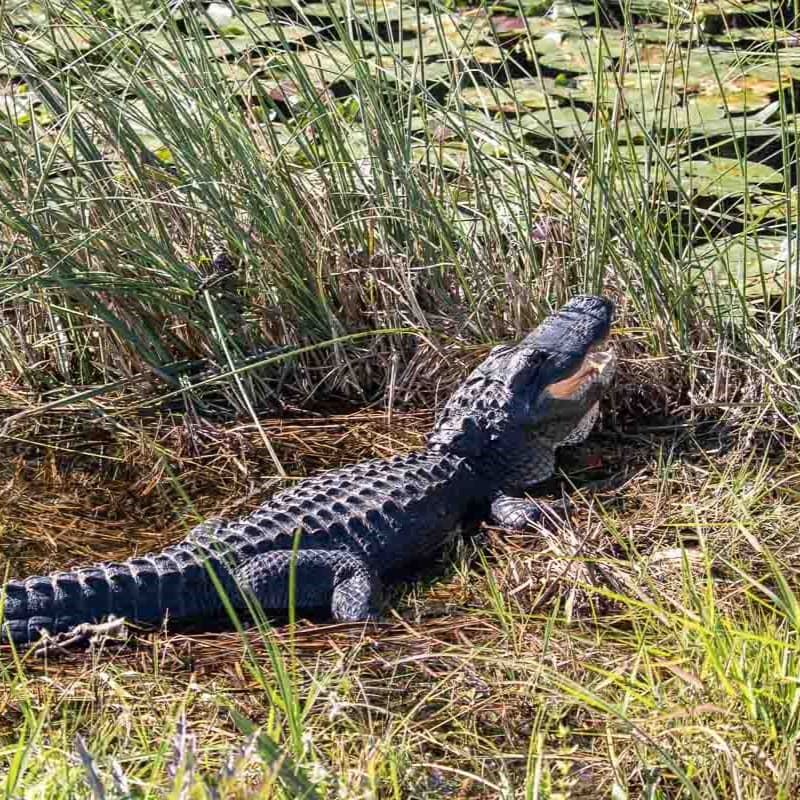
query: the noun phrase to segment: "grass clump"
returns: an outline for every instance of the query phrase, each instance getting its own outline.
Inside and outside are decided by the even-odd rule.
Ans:
[[[436,406],[492,343],[520,335],[577,290],[604,291],[618,300],[621,370],[599,434],[543,492],[571,494],[575,513],[556,530],[513,535],[489,530],[459,545],[419,581],[396,590],[391,612],[375,629],[294,621],[289,626],[159,635],[133,631],[138,648],[114,647],[56,663],[5,650],[0,655],[0,784],[5,797],[263,797],[792,798],[798,793],[797,415],[794,66],[782,9],[657,6],[561,7],[547,16],[524,5],[446,9],[422,3],[121,4],[12,3],[0,23],[0,311],[2,441],[0,543],[10,574],[25,574],[161,546],[212,512],[243,513],[281,482],[317,470],[418,447]]]

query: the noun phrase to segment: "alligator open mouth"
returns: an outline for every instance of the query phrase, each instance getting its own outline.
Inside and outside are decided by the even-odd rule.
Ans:
[[[551,397],[561,399],[568,399],[580,394],[589,384],[598,383],[605,387],[609,384],[614,374],[617,358],[614,349],[599,349],[607,345],[607,340],[604,339],[591,347],[587,353],[578,369],[569,377],[551,384],[547,388],[548,393]]]
[[[590,351],[584,361],[584,364],[590,364],[592,368],[596,371],[597,378],[606,386],[613,376],[617,362],[617,354],[613,348],[606,346],[607,348]],[[607,345],[607,341],[601,344]]]

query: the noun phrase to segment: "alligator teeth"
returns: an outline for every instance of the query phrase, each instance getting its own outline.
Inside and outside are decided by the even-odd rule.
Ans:
[[[607,384],[613,374],[616,361],[616,355],[612,349],[605,351],[592,351],[587,354],[578,370],[571,376],[548,386],[548,392],[551,397],[558,398],[571,398],[585,385],[592,382],[599,381],[603,384]]]
[[[612,349],[602,351],[595,351],[588,354],[584,361],[584,369],[588,363],[594,371],[596,376],[606,383],[611,379],[616,368],[617,358],[616,352]]]

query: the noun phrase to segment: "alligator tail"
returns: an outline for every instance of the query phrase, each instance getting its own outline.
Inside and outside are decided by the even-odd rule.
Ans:
[[[156,624],[166,619],[190,619],[223,612],[224,607],[211,574],[211,568],[227,586],[226,571],[219,560],[209,556],[208,551],[188,542],[182,542],[155,553],[119,562],[105,562],[74,570],[10,581],[0,591],[0,598],[4,599],[0,623],[0,641],[11,640],[20,645],[38,640],[43,630],[53,634],[65,632],[79,624],[99,622],[111,615],[138,622]]]

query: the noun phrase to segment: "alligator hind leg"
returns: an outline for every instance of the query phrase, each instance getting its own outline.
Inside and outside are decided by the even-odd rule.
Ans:
[[[295,606],[298,610],[330,608],[335,619],[342,621],[355,621],[376,618],[381,590],[380,581],[361,558],[343,551],[316,550],[300,550],[295,553],[287,549],[259,554],[244,563],[235,571],[236,582],[242,591],[248,592],[264,610],[287,610],[289,603],[289,578],[294,558],[295,580]]]

